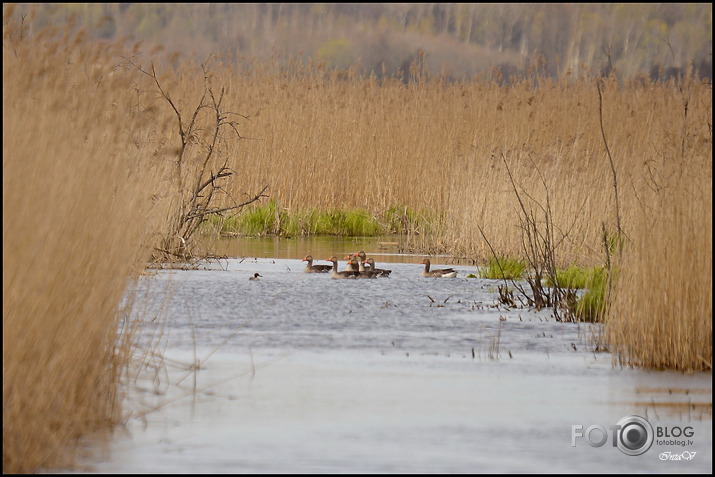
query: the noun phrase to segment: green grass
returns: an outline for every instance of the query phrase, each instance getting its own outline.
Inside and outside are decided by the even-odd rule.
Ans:
[[[497,279],[519,279],[523,277],[524,271],[526,268],[526,264],[518,259],[505,257],[500,257],[497,259],[492,258],[489,262],[486,268],[482,269],[480,273],[482,278]]]
[[[557,270],[556,275],[556,285],[562,288],[567,288],[580,289],[591,288],[594,282],[602,281],[605,271],[603,267],[581,268],[574,266],[570,266],[569,268],[561,270]],[[546,278],[546,285],[550,287],[554,286],[553,280]]]
[[[576,302],[575,309],[572,310],[580,321],[592,322],[599,321],[604,310],[607,281],[607,272],[604,267],[582,268],[572,266],[566,269],[557,271],[556,281],[559,287],[575,289],[588,289]],[[488,265],[480,271],[481,278],[498,279],[523,279],[526,264],[517,258],[499,257],[498,263],[496,259],[491,259]],[[547,278],[545,284],[550,287],[554,286],[553,281]]]
[[[246,235],[263,235],[275,233],[279,230],[280,221],[281,222],[277,204],[274,200],[270,200],[267,204],[249,208],[243,213],[236,217],[236,221],[232,228],[234,232],[239,232]]]
[[[593,274],[590,277],[590,281],[587,285],[588,290],[578,301],[576,307],[576,314],[579,319],[583,321],[587,321],[591,322],[600,321],[605,309],[605,303],[606,289],[608,285],[608,271],[602,267],[596,267]]]
[[[366,211],[354,209],[348,210],[333,209],[325,211],[313,211],[307,228],[301,234],[352,236],[377,236],[385,233],[385,228],[379,223],[377,219]]]
[[[248,207],[238,215],[224,219],[213,215],[208,222],[209,227],[220,228],[221,233],[227,233],[245,236],[254,236],[277,235],[285,237],[312,235],[359,236],[376,236],[397,233],[396,225],[387,219],[382,220],[366,210],[356,209],[331,209],[323,210],[312,208],[290,210],[279,207],[276,201],[272,199],[269,202]],[[416,227],[411,220],[416,222],[426,220],[421,216],[409,212],[402,223],[407,227]],[[387,212],[386,216],[395,218]]]
[[[577,317],[580,321],[591,322],[601,321],[601,317],[603,313],[605,304],[605,296],[606,282],[600,282],[581,297],[577,301],[575,313]]]
[[[563,270],[557,270],[556,279],[557,285],[562,288],[581,289],[587,289],[586,293],[577,300],[575,310],[573,310],[580,321],[594,322],[599,320],[604,310],[606,289],[607,285],[607,271],[604,267],[582,268],[572,266]],[[553,281],[547,278],[546,282],[547,286],[554,286]]]

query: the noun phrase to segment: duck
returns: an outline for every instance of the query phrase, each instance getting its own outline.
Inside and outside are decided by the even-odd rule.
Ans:
[[[366,260],[369,267],[370,267],[369,270],[372,270],[377,273],[379,277],[388,277],[390,274],[392,270],[376,268],[375,264],[374,259],[370,258]]]
[[[346,260],[350,260],[353,258],[355,258],[358,264],[360,270],[364,270],[364,264],[366,259],[366,255],[364,251],[360,251],[358,252],[352,253],[345,257]]]
[[[380,274],[372,270],[368,270],[364,267],[363,263],[358,260],[358,259],[353,257],[350,261],[353,271],[357,267],[359,275],[358,274],[357,278],[377,278]]]
[[[332,269],[332,265],[312,265],[313,259],[312,255],[308,255],[301,260],[308,262],[304,270],[305,273],[329,273]]]
[[[353,258],[356,254],[350,254],[346,256],[343,259],[347,261],[345,270],[348,271],[359,271],[359,267],[357,264],[357,262],[353,262]]]
[[[430,270],[430,260],[426,258],[419,263],[426,265],[420,276],[427,277],[438,277],[451,278],[456,277],[457,271],[452,268],[442,269],[438,269]]]
[[[352,253],[345,258],[348,262],[348,266],[347,270],[356,270],[361,273],[370,272],[366,274],[370,276],[366,278],[372,278],[373,273],[369,270],[365,268],[365,252],[361,251],[360,252]]]
[[[359,271],[354,271],[350,270],[342,271],[343,272],[338,271],[338,265],[336,256],[331,256],[327,261],[333,262],[333,267],[331,273],[331,278],[336,279],[348,279],[355,278],[359,275]]]
[[[372,258],[372,266],[366,257],[366,253],[362,250],[349,256],[355,256],[358,260],[359,267],[359,271],[363,272],[364,271],[369,273],[370,278],[377,277],[384,276],[388,276],[391,270],[374,270],[374,261]],[[369,269],[364,266],[366,262],[370,267]]]
[[[261,279],[258,277],[263,277],[258,273],[254,273],[254,275],[250,277],[249,278],[250,281],[258,281]]]

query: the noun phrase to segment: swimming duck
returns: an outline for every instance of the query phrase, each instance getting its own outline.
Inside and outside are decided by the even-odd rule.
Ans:
[[[249,277],[249,280],[254,281],[258,281],[261,279],[258,277],[262,277],[259,273],[255,273],[253,276]]]
[[[372,270],[368,270],[364,267],[363,263],[358,260],[357,258],[353,257],[350,261],[352,266],[353,270],[357,267],[359,275],[358,274],[357,278],[377,278],[380,274]]]
[[[383,277],[388,277],[392,270],[376,268],[375,264],[374,259],[370,258],[366,260],[369,267],[370,267],[369,270],[372,270],[378,274],[378,276]]]
[[[350,254],[346,256],[343,259],[347,261],[345,271],[359,271],[359,266],[358,268],[357,262],[353,262],[353,257],[355,257],[355,254]]]
[[[312,265],[313,259],[312,255],[308,255],[301,261],[306,261],[308,262],[304,270],[305,273],[327,273],[331,271],[333,265]]]
[[[442,269],[435,269],[430,271],[430,260],[426,258],[419,263],[426,265],[420,276],[427,277],[440,277],[451,278],[456,277],[457,271],[452,268]]]
[[[355,278],[359,275],[358,271],[347,270],[342,272],[338,271],[338,265],[336,256],[331,256],[327,261],[333,262],[333,267],[331,273],[331,278],[337,279],[350,278]]]

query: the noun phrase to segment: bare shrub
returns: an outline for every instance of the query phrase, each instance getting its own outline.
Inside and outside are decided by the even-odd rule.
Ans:
[[[211,256],[205,253],[197,257],[194,235],[210,215],[218,215],[239,209],[264,197],[268,186],[264,185],[258,193],[241,202],[233,200],[230,206],[216,206],[215,196],[228,193],[225,184],[236,172],[228,166],[226,130],[233,132],[237,140],[242,139],[238,129],[237,118],[246,116],[224,109],[224,102],[226,91],[224,87],[215,92],[211,84],[211,74],[208,68],[208,60],[200,66],[203,76],[203,90],[196,106],[182,113],[180,107],[160,80],[153,63],[146,69],[140,65],[132,58],[125,58],[126,63],[150,79],[159,95],[173,111],[179,135],[179,143],[173,163],[172,186],[174,190],[170,193],[172,200],[168,231],[162,238],[154,256],[154,261],[163,262],[179,259],[183,261],[199,258],[203,259]]]

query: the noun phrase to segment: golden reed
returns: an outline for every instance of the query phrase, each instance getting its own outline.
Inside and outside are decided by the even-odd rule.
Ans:
[[[610,342],[617,364],[689,371],[712,370],[712,157],[670,156],[641,199],[640,212],[631,223],[630,231],[631,245],[625,248],[620,277],[613,292],[610,309],[607,317],[606,342]]]
[[[59,42],[25,37],[6,21],[3,48],[3,374],[3,471],[24,472],[71,463],[78,440],[92,431],[110,428],[119,418],[117,383],[132,349],[117,339],[121,297],[142,267],[171,210],[177,131],[174,114],[157,94],[152,81],[135,70],[115,67],[122,61],[113,45],[89,45],[72,36]],[[478,227],[502,255],[520,255],[522,247],[518,204],[506,171],[507,165],[536,218],[548,203],[560,240],[557,251],[561,264],[603,264],[602,225],[614,232],[616,214],[611,172],[599,126],[598,95],[594,80],[567,77],[557,81],[535,76],[506,86],[487,80],[450,84],[434,79],[410,83],[324,71],[318,66],[247,63],[237,66],[208,63],[214,88],[227,87],[225,110],[249,116],[238,120],[242,140],[222,143],[222,151],[238,178],[227,190],[225,206],[267,185],[280,207],[366,208],[377,214],[394,205],[430,211],[438,233],[418,236],[421,251],[446,251],[482,262],[491,256]],[[627,239],[606,326],[608,339],[623,364],[711,370],[711,266],[712,90],[696,81],[663,84],[642,80],[620,84],[611,77],[603,85],[603,123],[617,172],[622,223]],[[203,92],[203,71],[187,61],[174,71],[159,68],[161,82],[188,118]],[[189,147],[198,147],[202,138],[194,137]]]
[[[151,191],[157,191],[161,165],[152,161],[158,119],[150,112],[140,113],[130,106],[137,100],[132,88],[133,77],[116,68],[116,56],[107,53],[107,45],[88,46],[77,38],[58,43],[29,38],[6,22],[3,43],[3,472],[25,473],[71,465],[84,437],[109,430],[122,418],[118,383],[132,352],[128,342],[119,339],[120,304],[127,287],[146,265],[152,235],[161,224],[153,216],[163,216]]]
[[[296,64],[287,72],[265,65],[253,65],[240,75],[234,67],[215,67],[214,80],[230,87],[231,109],[251,116],[239,126],[244,137],[232,154],[232,165],[241,175],[230,195],[236,196],[269,183],[271,196],[284,208],[325,207],[366,207],[376,214],[395,204],[432,212],[438,233],[419,236],[413,244],[423,252],[448,252],[484,263],[491,253],[480,233],[480,226],[498,253],[515,256],[523,255],[520,210],[507,170],[508,166],[528,210],[543,224],[544,210],[548,205],[555,228],[558,265],[602,265],[605,261],[602,227],[613,237],[617,230],[614,180],[603,137],[611,151],[616,175],[620,220],[626,237],[622,263],[611,257],[620,272],[607,318],[607,335],[621,364],[691,370],[712,368],[711,286],[712,88],[691,75],[666,83],[640,78],[620,83],[612,76],[603,82],[602,119],[595,79],[565,77],[559,81],[536,76],[504,87],[490,80],[448,85],[437,79],[406,85],[397,80],[380,81]]]

